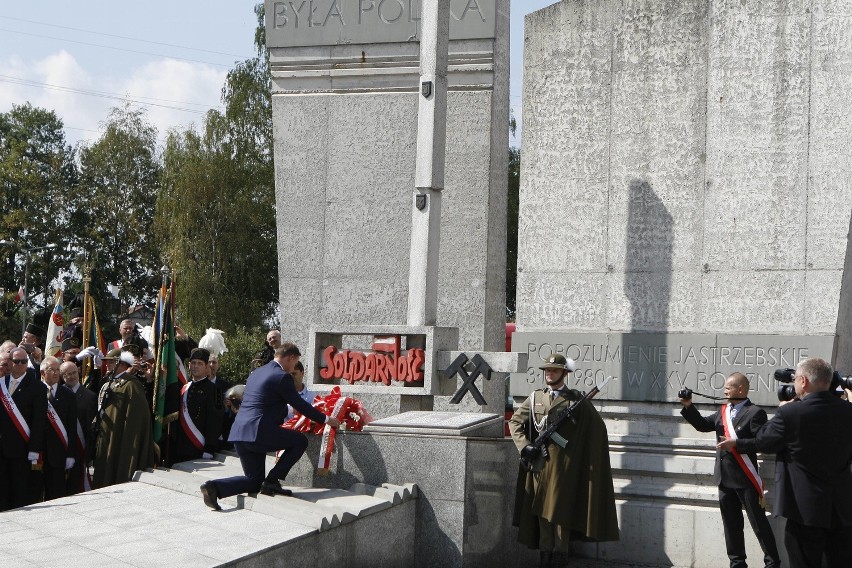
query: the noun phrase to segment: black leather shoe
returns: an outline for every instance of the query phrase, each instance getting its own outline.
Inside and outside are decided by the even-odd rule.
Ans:
[[[217,511],[221,510],[221,508],[217,501],[219,495],[214,483],[211,481],[207,481],[199,487],[205,504],[212,509]]]
[[[260,494],[271,496],[278,495],[289,496],[293,495],[291,491],[282,487],[278,484],[273,482],[263,482],[260,489]]]

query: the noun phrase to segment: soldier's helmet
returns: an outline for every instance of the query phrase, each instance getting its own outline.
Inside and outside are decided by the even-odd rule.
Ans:
[[[539,368],[542,370],[551,369],[559,369],[571,372],[576,371],[576,365],[573,359],[567,358],[561,354],[556,353],[551,355],[545,360],[545,364]]]

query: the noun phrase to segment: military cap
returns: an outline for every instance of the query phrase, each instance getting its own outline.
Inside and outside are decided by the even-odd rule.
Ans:
[[[129,352],[135,357],[141,357],[143,349],[140,345],[133,343],[128,343],[121,348],[122,351]]]
[[[26,332],[36,336],[41,337],[44,333],[44,329],[40,326],[34,323],[30,323],[25,327]]]
[[[573,359],[567,358],[560,354],[556,353],[551,355],[545,360],[545,364],[538,368],[542,370],[551,369],[559,369],[571,372],[576,371],[576,365]]]
[[[77,337],[69,337],[62,341],[61,348],[62,352],[75,348],[81,348],[81,341]]]
[[[108,360],[117,359],[120,355],[122,350],[120,348],[116,348],[111,350],[103,357],[103,359]]]

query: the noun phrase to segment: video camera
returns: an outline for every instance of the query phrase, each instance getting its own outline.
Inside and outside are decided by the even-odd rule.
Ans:
[[[795,369],[789,368],[777,369],[774,373],[774,378],[781,383],[786,383],[779,386],[777,390],[777,394],[778,400],[783,402],[793,400],[796,396],[795,388],[792,384],[795,374]],[[837,396],[841,396],[843,394],[842,390],[838,390],[838,386],[844,389],[852,389],[852,377],[844,377],[838,371],[834,371],[831,383],[829,390]]]

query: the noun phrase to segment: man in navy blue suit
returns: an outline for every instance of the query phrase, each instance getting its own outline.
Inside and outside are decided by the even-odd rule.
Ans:
[[[296,391],[291,373],[301,356],[299,349],[288,341],[276,349],[274,360],[254,370],[248,377],[242,404],[230,432],[228,440],[233,443],[242,465],[245,475],[205,482],[200,488],[205,504],[215,510],[220,510],[217,499],[243,493],[255,493],[291,496],[292,492],[281,487],[280,483],[303,454],[309,442],[303,434],[280,427],[286,419],[288,404],[315,422],[327,424],[336,429],[340,423],[336,418],[326,416],[303,400]],[[274,467],[265,475],[265,460],[268,452],[285,451]]]

